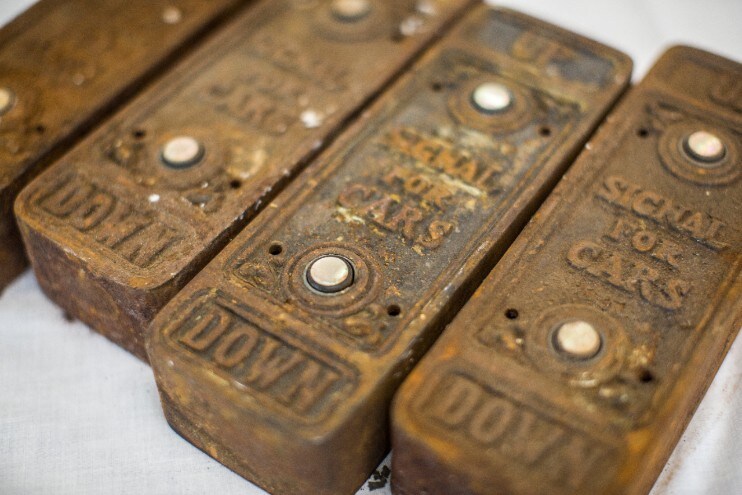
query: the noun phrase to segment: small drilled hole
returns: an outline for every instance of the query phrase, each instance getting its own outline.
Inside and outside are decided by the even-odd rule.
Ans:
[[[146,131],[139,129],[134,131],[133,131],[132,135],[137,139],[143,139],[145,136],[146,138]]]
[[[395,317],[400,315],[401,313],[401,307],[395,304],[392,304],[387,307],[387,312],[389,316]]]
[[[539,129],[539,134],[543,137],[547,137],[551,136],[552,132],[550,127],[546,126],[544,126]]]
[[[443,84],[440,82],[436,81],[431,84],[431,89],[435,92],[441,92],[443,89]]]
[[[39,134],[43,134],[46,132],[46,128],[44,125],[40,124],[35,127],[35,131]]]
[[[274,256],[280,255],[283,251],[283,247],[279,244],[275,243],[277,244],[272,244],[269,248],[269,253]]]
[[[640,369],[637,375],[639,380],[643,383],[648,383],[653,381],[654,380],[654,376],[651,371],[645,368],[641,368],[643,369]]]
[[[513,320],[518,318],[519,314],[519,312],[515,309],[510,308],[505,311],[505,314],[506,318]]]
[[[231,189],[236,189],[234,190],[241,188],[242,184],[242,182],[238,180],[235,179],[235,180],[230,181],[229,185]]]
[[[637,135],[641,138],[645,138],[649,136],[649,131],[645,128],[641,128],[637,131]]]

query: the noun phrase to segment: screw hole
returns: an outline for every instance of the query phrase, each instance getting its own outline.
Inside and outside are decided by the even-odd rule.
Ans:
[[[143,139],[146,135],[146,131],[139,129],[138,129],[132,132],[133,137],[137,139]]]
[[[235,189],[240,189],[242,185],[242,182],[239,180],[235,180],[237,179],[230,181],[229,185],[231,189],[237,190]]]
[[[640,369],[637,375],[640,382],[645,383],[649,383],[653,381],[654,381],[654,377],[653,373],[649,370],[645,368],[641,368],[643,369]]]
[[[39,134],[43,134],[46,132],[46,128],[44,125],[40,124],[35,127],[35,131]]]
[[[400,315],[401,313],[401,309],[399,305],[394,304],[387,306],[387,312],[389,316],[395,317]]]
[[[271,255],[275,256],[279,255],[283,252],[283,248],[280,244],[276,243],[270,246],[268,251]]]
[[[552,132],[550,127],[546,126],[544,126],[539,129],[539,134],[543,137],[547,137],[551,136]]]
[[[640,128],[637,132],[638,137],[643,138],[645,138],[649,136],[649,131],[645,128]]]
[[[506,318],[513,320],[518,318],[519,314],[519,313],[516,309],[510,308],[505,311],[505,314]]]
[[[443,85],[441,82],[437,81],[436,81],[431,84],[431,89],[435,92],[441,92],[443,89]]]

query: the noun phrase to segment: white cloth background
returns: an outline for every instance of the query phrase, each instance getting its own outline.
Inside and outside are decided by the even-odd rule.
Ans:
[[[179,438],[163,419],[150,368],[78,322],[65,322],[60,311],[43,297],[32,275],[27,272],[0,297],[0,495],[111,495],[122,494],[163,495],[237,494],[252,495],[264,493]],[[682,42],[705,48],[738,60],[742,59],[742,0],[609,0],[524,0],[499,2],[595,38],[625,51],[636,61],[635,79],[641,77],[667,44]],[[737,340],[651,495],[742,495],[742,339]],[[0,0],[0,25],[31,4],[32,0]],[[390,495],[388,487],[369,492],[376,495]]]

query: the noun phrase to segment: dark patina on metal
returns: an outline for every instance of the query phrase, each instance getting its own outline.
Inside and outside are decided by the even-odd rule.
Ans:
[[[42,0],[2,29],[0,39],[0,291],[26,267],[20,235],[12,216],[12,206],[18,192],[37,174],[74,143],[82,135],[164,68],[179,54],[245,2],[240,0],[219,0],[208,2],[197,0],[157,1],[146,0]]]
[[[273,0],[256,4],[193,53],[38,179],[20,197],[15,210],[42,289],[69,313],[144,359],[144,330],[158,310],[325,145],[362,106],[378,92],[439,34],[470,0],[441,0],[422,4],[416,0],[368,2],[368,10],[358,10],[365,2]]]
[[[396,387],[495,262],[628,83],[631,63],[625,56],[603,46],[521,14],[481,6],[470,13],[335,144],[277,198],[161,312],[148,334],[148,350],[168,420],[184,437],[232,469],[275,494],[352,494],[375,468],[388,448],[388,406]]]
[[[742,66],[708,53],[680,46],[667,52],[644,80],[612,114],[529,225],[400,389],[393,406],[393,486],[399,495],[503,494],[646,494],[650,490],[742,324],[742,159]]]

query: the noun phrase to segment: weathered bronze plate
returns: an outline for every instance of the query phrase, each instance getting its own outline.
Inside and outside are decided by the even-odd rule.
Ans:
[[[42,0],[0,31],[0,268],[0,291],[25,268],[26,262],[17,228],[12,217],[13,201],[22,187],[107,114],[159,72],[183,50],[246,2],[242,0],[218,0],[207,2],[196,0],[161,1],[143,0]]]
[[[742,179],[742,65],[691,48],[675,48],[665,54],[647,77],[611,116],[526,229],[402,387],[393,406],[393,485],[399,495],[515,494],[643,494],[648,493],[742,324]]]
[[[152,325],[148,350],[169,421],[183,436],[237,472],[277,494],[352,494],[378,463],[388,447],[388,406],[397,385],[494,263],[627,84],[631,65],[625,55],[523,15],[479,6],[462,22],[280,196],[166,307]]]
[[[46,293],[71,314],[144,359],[144,330],[157,311],[325,145],[356,112],[433,40],[470,0],[442,0],[421,3],[414,0],[373,2],[338,0],[314,1],[266,0],[249,10],[177,66],[171,74],[162,79],[38,179],[20,196],[16,211],[39,282]]]

